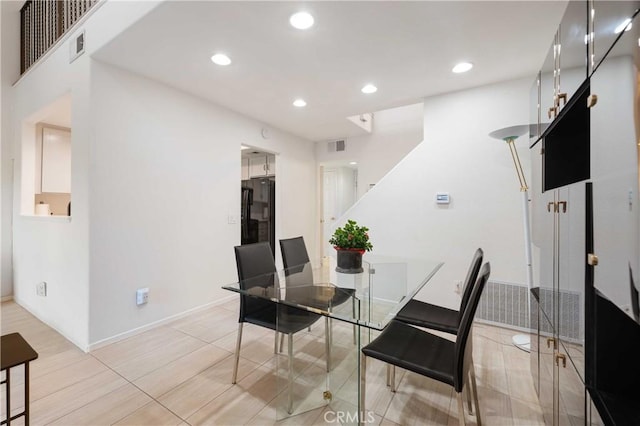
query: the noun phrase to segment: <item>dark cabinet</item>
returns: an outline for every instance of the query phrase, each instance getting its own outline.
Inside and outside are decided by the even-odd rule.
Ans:
[[[532,335],[531,370],[546,424],[640,424],[640,360],[640,326],[632,316],[634,292],[640,275],[640,196],[638,164],[640,160],[640,20],[637,16],[640,2],[590,2],[570,2],[552,46],[530,90],[530,117],[535,125],[531,135],[532,181],[531,201],[532,239],[537,260],[531,309]],[[627,30],[616,34],[613,22],[624,22],[623,16],[634,18]]]
[[[640,424],[640,388],[640,325],[632,313],[632,305],[639,300],[633,290],[638,288],[637,278],[640,271],[640,207],[638,166],[640,159],[640,107],[638,103],[640,74],[640,21],[637,10],[631,16],[635,16],[628,31],[621,32],[615,43],[598,65],[591,77],[592,93],[598,95],[598,103],[591,108],[591,138],[592,142],[591,179],[589,197],[591,215],[588,219],[587,270],[587,289],[592,290],[588,301],[587,334],[585,357],[586,386],[604,424]],[[639,2],[628,2],[635,7],[640,7]]]

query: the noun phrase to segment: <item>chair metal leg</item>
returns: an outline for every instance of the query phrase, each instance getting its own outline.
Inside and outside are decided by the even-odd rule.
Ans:
[[[462,394],[461,392],[456,394],[457,398],[459,415],[459,420],[460,426],[466,426],[466,423],[464,415],[464,404]]]
[[[278,352],[278,336],[279,334],[277,330],[276,329],[274,336],[274,354],[277,354]]]
[[[329,372],[331,371],[331,326],[329,317],[325,317],[325,347],[326,367],[326,371]]]
[[[232,380],[232,384],[236,384],[237,379],[237,375],[239,360],[239,356],[241,345],[243,326],[243,325],[242,321],[239,325],[237,337],[234,366]]]
[[[386,386],[389,387],[390,385],[391,366],[391,365],[392,364],[387,364],[386,367]]]
[[[465,386],[465,390],[464,391],[466,395],[468,413],[473,416],[472,399],[471,378],[471,376],[470,371],[467,378],[467,386]]]
[[[473,391],[474,397],[475,407],[477,422],[477,426],[481,426],[481,418],[478,397],[475,369],[473,364],[472,362],[470,370],[471,378],[471,383]]]
[[[391,391],[391,392],[395,393],[396,391],[396,381],[395,377],[396,367],[395,365],[391,365],[390,383]]]
[[[366,414],[366,409],[365,405],[366,397],[366,355],[362,352],[360,352],[360,379],[359,388],[360,386],[358,409],[358,425],[361,426],[365,424]]]
[[[355,320],[356,318],[356,310],[355,297],[352,297],[352,316]],[[354,323],[353,328],[353,344],[355,345],[357,342],[357,335],[356,337],[357,331],[357,327]]]
[[[288,407],[287,412],[292,415],[293,409],[293,396],[292,398],[293,390],[293,333],[288,334],[288,351],[289,363],[288,382],[289,380],[288,387]]]
[[[284,337],[284,333],[280,333],[280,345],[279,352],[281,353],[283,351]]]

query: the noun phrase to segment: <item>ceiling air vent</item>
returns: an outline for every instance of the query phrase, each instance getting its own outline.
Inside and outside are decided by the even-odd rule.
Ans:
[[[328,144],[327,144],[329,153],[330,152],[338,152],[345,151],[345,140],[336,140],[338,141],[328,142]]]

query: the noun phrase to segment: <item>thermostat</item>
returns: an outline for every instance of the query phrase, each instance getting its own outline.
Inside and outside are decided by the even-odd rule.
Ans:
[[[450,202],[450,198],[449,193],[443,192],[437,192],[436,195],[436,203],[439,204],[449,204]]]

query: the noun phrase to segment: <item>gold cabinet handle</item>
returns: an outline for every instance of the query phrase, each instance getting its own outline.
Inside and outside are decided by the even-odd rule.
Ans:
[[[551,337],[548,337],[547,340],[547,348],[551,348],[551,343],[553,343],[553,347],[555,350],[556,345],[555,342],[555,338]]]
[[[559,360],[562,360],[562,364],[563,368],[566,368],[566,355],[558,352],[557,351],[555,355],[556,365],[560,366],[559,365]]]
[[[554,118],[557,116],[557,112],[558,108],[555,106],[550,108],[549,107],[548,114],[548,118],[551,119],[553,115],[553,119]]]
[[[598,258],[596,254],[590,253],[589,252],[587,261],[589,265],[594,266],[598,265]]]
[[[563,106],[566,105],[567,97],[567,93],[559,93],[557,96],[558,101],[556,105],[559,106],[561,99],[563,102]]]
[[[547,207],[548,212],[551,212],[551,208],[553,205],[554,209],[554,213],[556,210],[556,203],[554,202],[548,202]]]
[[[558,210],[559,212],[559,207],[562,206],[562,212],[565,213],[566,213],[567,209],[567,202],[565,201],[559,201],[558,204]]]
[[[598,96],[595,94],[591,94],[587,99],[587,107],[590,108],[591,108],[596,105],[598,100]]]

